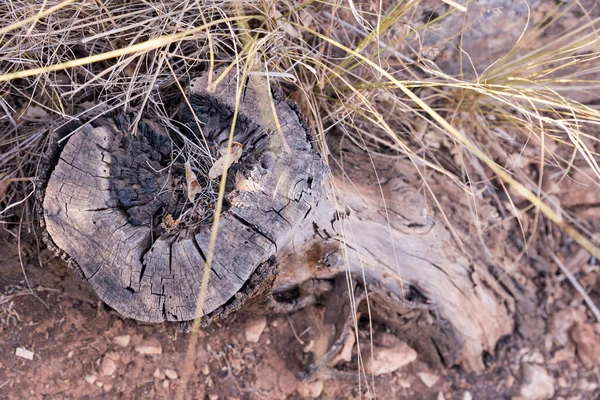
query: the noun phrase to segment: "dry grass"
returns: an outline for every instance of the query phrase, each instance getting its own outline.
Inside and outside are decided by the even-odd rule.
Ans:
[[[284,1],[213,2],[201,0],[102,1],[12,0],[0,4],[0,157],[0,224],[14,235],[14,224],[22,220],[26,226],[33,226],[31,195],[38,161],[51,132],[71,121],[89,122],[116,111],[131,113],[134,126],[142,115],[161,118],[167,126],[174,113],[172,102],[180,97],[187,82],[202,71],[225,66],[276,81],[302,107],[322,151],[327,152],[326,136],[341,133],[367,151],[391,158],[410,158],[423,177],[424,190],[437,202],[427,183],[430,173],[443,174],[472,200],[475,219],[477,198],[490,198],[504,219],[516,219],[522,225],[523,255],[538,238],[538,224],[549,219],[598,258],[598,238],[575,218],[564,211],[544,186],[545,169],[550,168],[561,172],[551,179],[563,180],[586,164],[600,183],[598,159],[600,110],[574,99],[597,91],[600,42],[596,27],[600,20],[577,10],[583,6],[576,1],[548,8],[544,16],[532,19],[511,49],[484,70],[473,67],[471,55],[461,51],[462,42],[475,20],[464,19],[464,26],[453,37],[437,38],[434,47],[427,43],[439,35],[437,27],[446,17],[463,21],[461,6],[476,7],[476,2],[427,1],[438,14],[424,20],[420,1],[358,3],[354,2]],[[451,75],[428,55],[429,49],[447,47],[458,70]],[[190,156],[210,157],[208,149],[186,142],[181,150]],[[536,163],[536,175],[520,167],[523,157]],[[534,222],[525,227],[519,219],[529,211]],[[573,15],[582,15],[564,29],[556,28]],[[206,163],[195,165],[196,174],[206,174]],[[453,222],[439,209],[450,230]]]

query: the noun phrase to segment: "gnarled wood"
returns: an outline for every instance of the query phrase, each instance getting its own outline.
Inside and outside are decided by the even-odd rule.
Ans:
[[[356,282],[364,286],[368,295],[360,309],[394,330],[406,341],[418,350],[420,357],[439,367],[460,364],[468,370],[476,371],[484,369],[482,354],[494,354],[496,344],[500,338],[513,332],[516,300],[526,301],[509,292],[496,279],[477,253],[471,255],[461,252],[443,223],[434,219],[423,197],[411,184],[420,180],[412,177],[415,166],[387,160],[376,168],[395,178],[377,179],[371,168],[357,169],[372,162],[366,154],[356,151],[346,161],[346,174],[335,175],[337,205],[323,206],[312,219],[313,230],[297,236],[292,244],[279,253],[280,271],[273,291],[275,300],[281,302],[283,309],[292,309],[318,300],[315,280],[329,280],[338,273],[348,271]],[[283,294],[292,290],[305,294],[291,304]],[[367,311],[366,300],[371,304]]]
[[[155,121],[141,121],[137,135],[131,135],[126,119],[118,118],[83,127],[60,148],[54,150],[43,198],[43,215],[50,245],[55,245],[91,284],[101,299],[125,316],[146,321],[186,321],[202,315],[205,323],[236,310],[251,296],[263,311],[289,312],[312,303],[335,304],[327,300],[339,275],[348,273],[359,286],[375,317],[385,322],[420,352],[421,357],[439,365],[461,364],[472,371],[483,368],[482,353],[493,353],[496,342],[514,329],[515,297],[489,273],[485,262],[459,251],[445,226],[434,219],[424,199],[402,169],[386,166],[388,178],[379,186],[380,177],[366,174],[372,161],[356,152],[355,164],[346,170],[353,175],[351,184],[345,174],[334,174],[336,192],[326,189],[327,168],[319,154],[314,151],[306,129],[294,108],[274,96],[275,121],[265,83],[250,79],[244,90],[233,138],[244,146],[241,158],[229,171],[226,190],[226,208],[221,217],[206,301],[201,311],[196,308],[211,231],[206,220],[177,225],[178,217],[191,210],[186,190],[184,162],[188,161],[175,150],[178,138]],[[215,151],[227,141],[234,112],[237,86],[234,78],[226,78],[210,89],[207,75],[191,82],[189,92],[190,106],[183,104],[177,119],[183,135],[207,142]],[[341,317],[328,325],[336,326],[330,339],[332,348],[343,343],[351,313],[346,307]],[[330,350],[307,371],[306,376],[325,367],[334,354]],[[201,185],[207,186],[207,176],[197,176]]]

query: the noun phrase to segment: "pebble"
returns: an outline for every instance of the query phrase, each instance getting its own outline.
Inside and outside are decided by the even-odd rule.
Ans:
[[[373,351],[373,357],[366,357],[365,368],[368,373],[377,376],[393,372],[417,359],[417,354],[415,350],[410,347],[404,342],[398,340],[394,346],[389,348],[381,347],[375,347]]]
[[[560,376],[557,381],[560,388],[566,388],[570,387],[572,383],[570,380],[563,376]]]
[[[165,378],[165,376],[161,371],[159,368],[156,368],[153,374],[153,377],[157,379],[161,380]]]
[[[304,382],[300,381],[297,385],[297,390],[299,394],[302,398],[309,399],[314,399],[320,396],[324,386],[323,381],[318,380],[311,382]]]
[[[554,394],[554,383],[552,378],[546,370],[545,368],[540,365],[534,364],[523,364],[521,368],[522,378],[522,382],[520,390],[520,395],[526,399],[535,400],[543,400],[550,399]]]
[[[463,395],[462,400],[473,400],[473,397],[469,391],[466,391]]]
[[[266,327],[267,323],[267,320],[265,316],[249,321],[246,325],[244,333],[246,340],[251,343],[257,343]]]
[[[433,387],[437,382],[439,380],[439,376],[435,374],[427,372],[420,372],[416,374],[424,384],[429,388]]]
[[[545,360],[542,354],[538,352],[533,352],[533,353],[525,355],[522,360],[522,362],[527,363],[544,364]]]
[[[162,384],[163,388],[167,389],[167,387],[168,389],[170,384],[169,380],[165,379]]]
[[[514,384],[515,379],[512,375],[508,375],[505,380],[505,383],[506,387],[510,389]]]
[[[112,342],[117,345],[123,347],[127,347],[129,344],[131,340],[131,337],[128,333],[127,335],[123,335],[113,338]]]
[[[210,369],[208,365],[206,364],[205,363],[202,367],[201,371],[203,375],[208,376],[210,373]]]
[[[410,388],[412,385],[412,381],[406,378],[403,378],[398,380],[398,385],[403,388],[406,389]]]
[[[551,363],[557,365],[561,362],[571,360],[575,355],[571,349],[567,348],[563,348],[558,350],[554,353],[554,354],[551,360]]]
[[[579,390],[583,391],[592,392],[596,392],[598,388],[598,384],[594,382],[591,382],[585,379],[581,379],[580,381],[579,379],[577,386]]]
[[[135,347],[135,351],[143,355],[158,355],[162,354],[162,347],[160,343],[155,339],[150,339],[143,341]]]
[[[593,326],[587,323],[577,323],[571,332],[571,336],[577,347],[577,356],[587,369],[591,369],[597,361],[600,361],[600,340],[596,334]]]
[[[102,360],[100,367],[100,371],[101,375],[107,376],[111,376],[112,375],[116,372],[117,368],[117,366],[114,360],[110,358],[105,355]]]
[[[570,341],[569,338],[569,331],[576,321],[585,320],[585,313],[571,308],[562,310],[555,314],[550,325],[550,334],[553,338],[555,344],[562,347],[568,345]]]
[[[84,380],[90,384],[94,384],[96,382],[97,378],[95,375],[86,375],[84,379],[86,379]]]
[[[17,347],[15,351],[15,355],[18,357],[20,357],[29,360],[33,360],[34,356],[34,353],[31,351],[22,347]]]
[[[218,400],[219,396],[216,394],[211,394],[207,397],[209,397],[209,400]]]
[[[178,375],[176,371],[172,369],[165,369],[164,372],[165,376],[169,379],[171,380],[175,380],[178,379]]]

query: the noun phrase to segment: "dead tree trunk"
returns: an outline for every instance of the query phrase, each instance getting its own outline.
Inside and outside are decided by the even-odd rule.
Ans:
[[[449,365],[460,362],[469,369],[481,369],[483,352],[493,352],[497,339],[513,330],[514,301],[479,262],[458,251],[446,229],[430,217],[421,194],[398,178],[384,183],[381,189],[376,182],[349,185],[338,176],[332,186],[326,164],[317,151],[297,109],[271,93],[265,83],[250,79],[244,88],[233,137],[241,153],[228,172],[225,201],[203,310],[196,309],[208,246],[216,186],[215,168],[219,167],[219,151],[227,141],[235,110],[237,83],[232,75],[218,82],[216,76],[196,78],[189,86],[189,103],[184,102],[170,128],[156,121],[141,121],[133,135],[126,118],[120,117],[85,126],[52,147],[41,175],[42,188],[38,194],[47,243],[64,257],[91,285],[101,299],[124,316],[148,322],[185,321],[202,316],[204,324],[238,309],[248,298],[257,298],[274,310],[294,310],[317,300],[332,289],[331,280],[347,272],[364,290],[373,312],[420,350],[422,357]],[[197,190],[190,194],[191,177],[196,179]]]

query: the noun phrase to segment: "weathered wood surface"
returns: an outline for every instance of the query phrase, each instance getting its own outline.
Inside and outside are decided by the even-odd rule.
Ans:
[[[333,322],[332,348],[344,342],[351,314],[369,304],[369,311],[417,349],[421,357],[438,365],[461,364],[470,371],[483,369],[482,354],[493,353],[498,339],[514,330],[515,303],[523,300],[489,273],[490,261],[460,251],[445,226],[435,218],[418,189],[419,181],[408,179],[405,171],[386,162],[386,178],[369,174],[371,159],[357,151],[343,173],[334,171],[332,185],[327,185],[328,171],[296,111],[276,96],[274,102],[283,136],[278,135],[264,83],[250,79],[240,106],[234,140],[244,145],[240,161],[231,167],[227,184],[226,209],[222,214],[214,260],[209,279],[207,300],[202,310],[195,310],[210,236],[210,225],[203,224],[166,230],[160,227],[166,214],[175,217],[185,209],[186,196],[181,164],[187,161],[175,155],[172,136],[157,122],[141,121],[137,136],[132,136],[123,120],[104,121],[93,127],[85,126],[68,140],[64,147],[56,150],[43,198],[43,217],[50,244],[56,247],[89,282],[102,300],[125,316],[149,322],[190,320],[202,314],[204,324],[238,309],[247,298],[254,297],[253,305],[265,312],[289,312],[314,303],[326,305],[341,274],[348,274],[362,295],[353,311],[344,306],[344,314]],[[217,149],[228,139],[235,102],[236,80],[228,78],[209,91],[207,76],[192,81],[189,91],[192,110],[184,103],[177,118],[192,137],[204,138]],[[325,365],[333,353],[329,351],[307,369],[307,377]]]
[[[164,230],[160,224],[170,214],[175,220],[187,201],[179,165],[186,161],[173,154],[172,142],[166,130],[156,122],[141,121],[137,135],[131,135],[124,121],[104,121],[97,127],[85,126],[68,139],[48,180],[43,201],[44,222],[51,241],[77,266],[103,301],[125,316],[148,322],[184,321],[214,313],[234,299],[259,265],[265,263],[290,240],[292,234],[317,205],[323,191],[323,180],[326,170],[319,154],[314,151],[297,113],[283,101],[275,99],[275,107],[287,146],[285,150],[280,136],[272,133],[273,123],[259,106],[266,103],[250,82],[244,93],[233,139],[243,145],[243,153],[238,163],[231,167],[226,200],[228,207],[221,217],[206,299],[202,310],[196,310],[204,265],[211,234],[210,225]],[[219,148],[229,137],[237,85],[234,79],[225,78],[212,94],[205,90],[207,76],[191,82],[190,101],[199,122],[199,127],[186,104],[182,106],[179,120],[198,137],[204,136],[209,144]]]
[[[357,152],[349,157],[346,171],[351,174],[352,182],[348,179],[348,174],[336,174],[334,185],[337,189],[335,207],[328,210],[322,207],[313,219],[313,231],[304,236],[296,235],[296,240],[279,254],[280,270],[274,289],[274,298],[297,287],[306,297],[294,300],[302,306],[319,300],[314,295],[315,281],[327,280],[339,273],[349,272],[354,280],[365,287],[367,296],[358,310],[384,323],[417,350],[421,358],[440,367],[460,364],[468,370],[476,371],[484,369],[482,354],[494,354],[496,344],[501,337],[512,333],[515,327],[515,298],[490,273],[477,254],[463,254],[442,222],[434,218],[422,195],[408,183],[406,168],[393,168],[394,162],[386,161],[387,175],[398,177],[379,181],[366,169],[353,173],[355,167],[371,163],[368,157]]]

